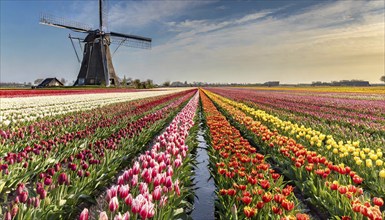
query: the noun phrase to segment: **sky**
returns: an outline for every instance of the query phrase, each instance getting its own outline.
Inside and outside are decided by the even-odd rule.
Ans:
[[[380,83],[380,77],[385,74],[385,1],[381,0],[366,1],[358,0],[329,1],[325,0],[297,0],[293,1],[263,0],[238,1],[226,0],[202,0],[198,1],[182,0],[163,1],[159,0],[126,1],[108,0],[107,4],[108,8],[108,31],[137,35],[153,38],[152,48],[148,50],[126,47],[120,47],[113,55],[113,63],[118,76],[142,80],[153,79],[155,83],[162,83],[166,81],[229,83],[262,83],[268,81],[279,81],[283,83],[310,83],[314,81],[330,82],[336,80],[353,79],[366,80],[372,83]],[[47,0],[0,0],[0,34],[0,82],[32,82],[36,79],[50,77],[64,78],[71,82],[76,80],[80,66],[77,60],[68,35],[84,37],[84,34],[39,24],[40,13],[45,13],[98,27],[98,0],[73,1]],[[115,51],[115,46],[111,46],[111,52]]]

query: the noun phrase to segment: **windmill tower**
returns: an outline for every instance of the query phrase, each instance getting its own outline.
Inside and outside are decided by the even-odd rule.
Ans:
[[[75,85],[99,85],[104,84],[108,86],[111,84],[118,84],[119,80],[114,70],[110,48],[110,44],[118,44],[117,48],[123,45],[126,46],[145,49],[151,48],[152,39],[144,37],[113,32],[108,32],[107,21],[107,10],[105,6],[106,0],[99,0],[99,29],[94,29],[89,25],[71,21],[49,15],[42,14],[40,18],[40,24],[69,29],[76,32],[86,33],[87,35],[84,39],[78,38],[77,39],[82,40],[84,44],[83,58],[81,62],[81,66],[79,72]],[[80,60],[77,54],[76,54],[79,60]]]

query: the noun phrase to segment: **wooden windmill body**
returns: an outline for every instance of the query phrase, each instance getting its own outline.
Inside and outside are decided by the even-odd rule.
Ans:
[[[87,33],[87,35],[84,39],[76,38],[83,41],[84,45],[83,57],[81,62],[81,66],[79,72],[75,85],[104,85],[108,86],[112,84],[119,84],[119,79],[113,66],[111,53],[110,50],[110,45],[113,43],[118,45],[118,49],[122,45],[132,47],[147,49],[151,47],[152,39],[144,37],[113,32],[106,32],[107,28],[107,11],[104,5],[106,0],[99,0],[99,29],[92,29],[92,27],[78,22],[73,22],[52,16],[48,15],[41,15],[40,22],[42,24],[48,25],[61,28],[66,28],[78,32]],[[70,34],[71,41],[76,53],[77,57],[80,63],[80,59],[73,44],[71,35]]]

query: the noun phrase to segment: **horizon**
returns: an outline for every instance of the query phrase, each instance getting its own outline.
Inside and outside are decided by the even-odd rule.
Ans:
[[[380,0],[366,1],[261,1],[243,2],[221,1],[109,1],[109,30],[153,38],[152,50],[142,50],[125,47],[120,47],[112,59],[118,76],[142,80],[151,79],[160,84],[166,81],[226,83],[263,83],[269,81],[279,81],[283,84],[311,83],[317,81],[327,82],[354,79],[368,81],[372,84],[379,84],[381,76],[385,75],[385,21],[385,2]],[[0,82],[32,82],[36,79],[52,77],[63,78],[70,82],[76,79],[80,67],[68,38],[68,34],[83,36],[67,29],[54,28],[39,24],[38,19],[41,12],[49,13],[59,17],[97,26],[97,1],[0,1],[1,11],[1,53]],[[111,47],[111,53],[116,48]]]

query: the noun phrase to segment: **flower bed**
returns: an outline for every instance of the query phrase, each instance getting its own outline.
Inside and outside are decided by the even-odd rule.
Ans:
[[[277,130],[272,131],[263,124],[267,121],[258,121],[248,116],[242,111],[235,107],[239,107],[239,103],[232,102],[214,94],[206,92],[227,114],[246,133],[261,146],[264,152],[270,153],[278,165],[284,170],[289,178],[295,181],[297,186],[308,196],[312,199],[312,203],[317,206],[322,207],[329,212],[332,217],[343,217],[347,219],[363,219],[365,215],[371,219],[382,219],[383,214],[375,201],[377,197],[373,198],[373,206],[370,202],[370,196],[359,186],[364,180],[350,168],[341,164],[335,165],[324,156],[309,150],[303,145],[296,143],[296,141],[281,134]]]
[[[259,219],[268,216],[269,219],[309,219],[308,215],[300,213],[299,203],[293,193],[293,187],[289,185],[284,184],[282,177],[271,168],[270,164],[265,161],[265,156],[257,152],[256,148],[252,147],[247,140],[242,137],[239,131],[228,122],[224,116],[220,113],[209,99],[201,92],[204,113],[209,131],[212,149],[209,154],[212,166],[212,171],[218,190],[217,194],[218,198],[218,214],[220,219],[242,219],[246,218]]]

